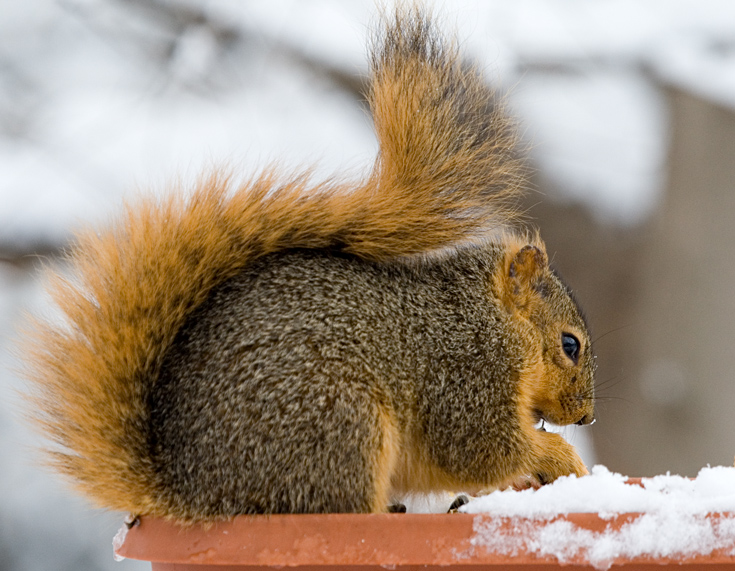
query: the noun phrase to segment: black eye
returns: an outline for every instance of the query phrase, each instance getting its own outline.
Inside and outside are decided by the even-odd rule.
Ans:
[[[576,364],[577,364],[579,356],[580,346],[578,339],[573,335],[566,333],[562,333],[562,347],[565,354]]]

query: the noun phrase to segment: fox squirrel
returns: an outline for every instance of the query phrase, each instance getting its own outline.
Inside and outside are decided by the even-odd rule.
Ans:
[[[29,357],[35,420],[57,445],[49,451],[53,465],[99,506],[185,522],[210,521],[252,513],[385,512],[393,493],[475,489],[514,482],[528,474],[542,484],[563,475],[587,473],[579,455],[560,436],[535,428],[541,418],[557,424],[590,423],[594,415],[593,359],[587,327],[569,291],[550,268],[542,240],[510,229],[517,219],[516,201],[526,181],[513,126],[477,70],[462,63],[455,46],[440,35],[431,17],[417,7],[385,18],[372,44],[369,101],[381,150],[371,174],[363,182],[310,184],[308,174],[284,180],[270,170],[236,189],[226,176],[214,174],[192,190],[129,206],[120,220],[106,230],[83,233],[69,256],[71,273],[51,275],[50,292],[65,316],[65,323],[36,322]]]

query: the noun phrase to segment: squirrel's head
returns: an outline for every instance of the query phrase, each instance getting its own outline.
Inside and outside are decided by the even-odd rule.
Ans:
[[[522,322],[525,335],[531,342],[531,354],[524,379],[531,414],[538,420],[543,419],[555,424],[590,424],[594,419],[594,379],[595,363],[587,326],[579,308],[569,289],[550,268],[543,243],[536,239],[533,244],[511,246],[506,252],[500,278],[500,288],[505,306]]]

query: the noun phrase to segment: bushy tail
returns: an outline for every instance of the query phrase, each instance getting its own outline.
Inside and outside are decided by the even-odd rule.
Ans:
[[[162,516],[149,458],[147,394],[158,375],[161,360],[187,317],[218,284],[232,276],[257,257],[288,248],[333,248],[377,261],[428,254],[482,238],[513,218],[512,204],[522,184],[521,166],[514,155],[512,130],[496,106],[491,93],[474,70],[462,67],[455,49],[441,39],[426,16],[416,9],[401,13],[383,27],[373,47],[370,101],[380,142],[380,155],[369,179],[358,185],[325,184],[309,187],[307,175],[283,184],[270,171],[234,192],[227,177],[212,176],[187,195],[177,194],[129,207],[118,223],[105,231],[84,233],[69,256],[71,272],[52,276],[50,292],[64,315],[65,323],[36,323],[30,350],[35,419],[59,446],[51,452],[52,463],[100,507]]]
[[[512,221],[517,215],[518,199],[525,181],[523,166],[517,154],[516,129],[503,111],[501,102],[484,81],[477,69],[462,62],[455,45],[439,35],[430,18],[417,8],[395,14],[393,21],[380,28],[371,51],[372,79],[369,97],[380,148],[376,174],[380,198],[386,202],[385,215],[392,211],[407,239],[405,247],[418,254],[481,239]]]

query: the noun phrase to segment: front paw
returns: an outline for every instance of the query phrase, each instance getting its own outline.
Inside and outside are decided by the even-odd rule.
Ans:
[[[554,480],[559,477],[569,475],[574,475],[578,477],[584,476],[589,474],[589,471],[581,458],[575,450],[570,446],[569,455],[563,459],[559,471],[551,479],[549,474],[540,474],[547,479],[547,483]]]
[[[529,489],[539,489],[542,485],[538,477],[538,475],[534,476],[530,475],[524,475],[516,478],[509,483],[509,487],[516,491],[521,491]]]
[[[515,479],[510,483],[510,487],[516,491],[520,491],[528,489],[538,489],[543,486],[552,482],[555,478],[546,473],[538,472],[531,475],[529,474],[521,476]]]
[[[533,475],[538,487],[550,483],[563,476],[574,475],[580,477],[589,473],[583,461],[574,448],[563,439],[560,435],[552,433],[538,433],[543,435],[543,453],[538,457],[530,471]]]
[[[549,458],[541,462],[542,466],[534,475],[540,486],[548,484],[563,476],[568,476],[573,475],[580,477],[589,474],[588,469],[576,452],[572,452],[569,456],[561,457]]]

